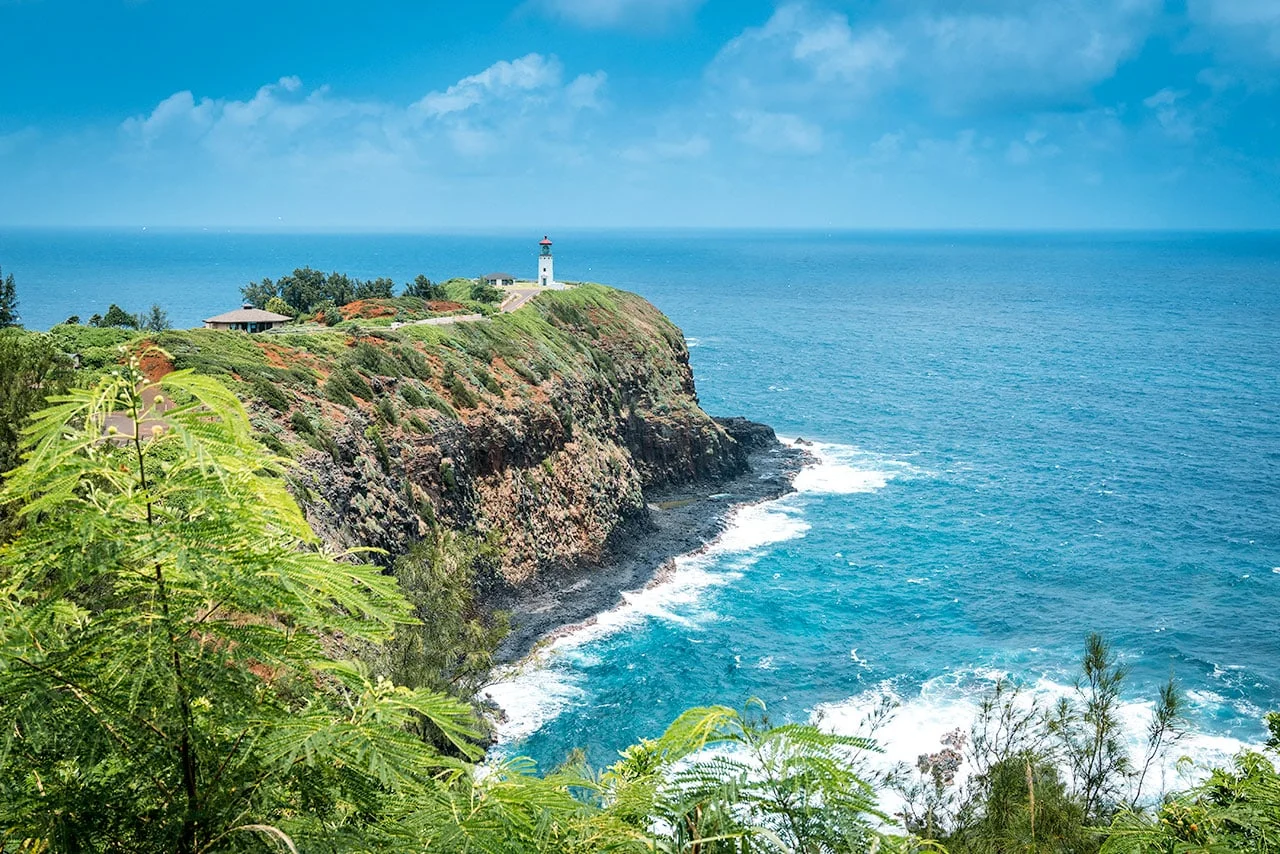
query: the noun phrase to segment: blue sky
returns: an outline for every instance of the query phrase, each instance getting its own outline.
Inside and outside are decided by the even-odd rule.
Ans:
[[[880,0],[783,0],[472,0],[452,2],[180,0],[0,0],[0,224],[459,229],[574,226],[732,226],[902,228],[1280,228],[1280,0]]]

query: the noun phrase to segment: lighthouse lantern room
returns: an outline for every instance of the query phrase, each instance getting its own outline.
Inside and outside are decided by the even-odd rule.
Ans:
[[[553,268],[552,242],[546,235],[540,242],[540,248],[538,272],[538,282],[541,287],[555,287]]]

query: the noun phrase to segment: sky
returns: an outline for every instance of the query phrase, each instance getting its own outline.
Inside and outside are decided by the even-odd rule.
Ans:
[[[0,226],[100,226],[394,229],[398,230],[576,227],[933,228],[1280,228],[1280,0],[640,0],[361,0],[0,0]]]

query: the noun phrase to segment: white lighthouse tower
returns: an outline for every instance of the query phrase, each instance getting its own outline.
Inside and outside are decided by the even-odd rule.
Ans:
[[[538,283],[541,287],[554,288],[555,284],[553,269],[552,242],[546,235],[540,242],[540,249],[538,271]]]

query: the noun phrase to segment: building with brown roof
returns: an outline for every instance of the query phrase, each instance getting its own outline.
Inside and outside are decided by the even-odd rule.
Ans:
[[[253,333],[261,332],[278,327],[290,321],[290,317],[245,305],[240,309],[229,312],[204,320],[204,328],[221,330],[242,331]]]

